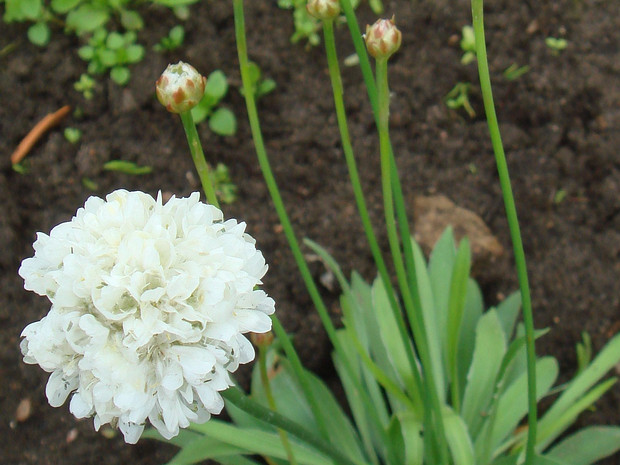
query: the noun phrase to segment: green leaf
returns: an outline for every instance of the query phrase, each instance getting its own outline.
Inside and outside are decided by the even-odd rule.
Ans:
[[[131,75],[130,70],[126,67],[120,66],[116,66],[111,69],[110,74],[111,79],[117,84],[121,86],[125,85],[129,82]]]
[[[137,44],[133,44],[128,46],[127,46],[125,50],[126,54],[126,63],[136,63],[142,60],[144,56],[144,46]]]
[[[78,35],[82,34],[86,32],[91,32],[107,23],[109,17],[109,13],[107,9],[103,7],[97,7],[89,4],[85,4],[76,9],[69,12],[66,18],[66,27],[70,30],[75,30]]]
[[[471,364],[475,345],[476,329],[477,324],[483,313],[483,302],[481,290],[474,279],[468,279],[465,305],[460,330],[457,358],[459,382],[460,386],[465,386],[468,372]]]
[[[64,131],[64,136],[67,141],[73,144],[76,144],[81,139],[82,133],[79,129],[70,127],[66,127]]]
[[[471,252],[469,242],[465,237],[461,242],[457,251],[451,278],[447,320],[445,330],[446,335],[447,333],[445,351],[448,371],[450,376],[450,381],[454,388],[458,387],[460,392],[452,392],[457,397],[452,399],[457,406],[461,399],[464,386],[459,384],[459,371],[457,363],[458,357],[459,338],[465,307],[467,290],[468,286],[471,262]]]
[[[42,12],[42,0],[20,0],[19,4],[24,18],[31,20],[36,20],[41,18]]]
[[[80,47],[78,50],[78,56],[82,59],[86,61],[89,61],[94,57],[95,51],[93,47],[88,45],[87,45]]]
[[[82,0],[51,0],[51,7],[53,11],[60,14],[64,14],[75,8]]]
[[[418,465],[423,463],[424,456],[423,423],[413,412],[404,412],[398,415],[405,445],[405,465]]]
[[[228,84],[227,79],[224,73],[220,70],[215,70],[208,76],[206,85],[205,90],[205,94],[211,97],[216,103],[220,100],[226,95],[228,88]]]
[[[401,428],[400,422],[397,416],[393,416],[387,429],[387,436],[390,447],[388,449],[388,457],[387,464],[404,464],[406,459],[405,452],[405,444]]]
[[[217,134],[224,136],[230,136],[235,134],[237,129],[237,123],[233,112],[226,108],[218,108],[211,116],[209,119],[209,126],[211,130]]]
[[[152,167],[148,166],[139,166],[133,162],[121,160],[113,160],[104,164],[104,170],[111,171],[116,171],[127,174],[136,175],[140,175],[147,174],[152,172]]]
[[[521,305],[521,296],[519,291],[516,291],[507,298],[502,301],[497,307],[497,314],[505,334],[506,339],[508,340],[512,337]]]
[[[193,120],[195,124],[198,124],[205,120],[211,112],[211,107],[206,105],[202,104],[202,100],[201,102],[190,110],[192,115]]]
[[[454,238],[452,228],[448,226],[442,234],[440,238],[436,243],[430,255],[428,268],[428,272],[430,277],[437,317],[438,326],[445,329],[448,311],[448,305],[450,293],[450,278],[453,272],[454,262],[456,258],[456,251]],[[445,344],[445,340],[446,336],[445,332],[440,332],[438,335],[441,339],[442,348]]]
[[[106,47],[111,50],[117,50],[123,47],[124,45],[124,39],[122,35],[120,33],[116,32],[113,32],[109,33],[106,39]]]
[[[169,36],[175,46],[180,46],[183,42],[185,35],[185,31],[183,26],[181,25],[177,25],[172,28],[169,32]]]
[[[286,460],[287,456],[277,433],[271,433],[256,429],[250,429],[240,428],[222,421],[213,419],[201,425],[191,425],[192,429],[205,435],[205,441],[217,440],[226,444],[244,449],[250,454],[258,454]],[[291,437],[290,443],[294,454],[299,464],[310,465],[331,465],[332,461],[314,449],[299,443],[295,438]],[[212,458],[208,450],[203,449],[205,454],[202,459]]]
[[[175,8],[181,6],[190,5],[195,3],[200,0],[152,0],[152,3],[163,5],[168,7]]]
[[[422,307],[421,311],[423,315],[424,325],[427,336],[432,367],[438,395],[441,400],[445,399],[445,376],[444,367],[442,361],[442,352],[441,339],[435,335],[440,334],[433,294],[429,276],[427,272],[427,266],[422,252],[419,246],[415,240],[411,237],[411,242],[415,267],[417,274],[417,282],[418,290]]]
[[[139,13],[135,11],[122,9],[121,14],[120,18],[122,26],[127,30],[134,31],[143,29],[144,23]]]
[[[506,351],[506,341],[495,310],[490,310],[481,317],[476,328],[476,339],[473,357],[468,376],[461,410],[461,414],[471,433],[475,437],[482,423],[482,415],[487,411],[489,403],[495,388],[495,381],[503,358]]]
[[[551,428],[580,398],[612,368],[620,362],[620,334],[618,334],[609,341],[589,366],[580,373],[576,378],[572,380],[567,388],[546,413],[540,421],[539,426],[540,430]]]
[[[466,426],[462,418],[458,415],[450,408],[446,407],[443,413],[444,424],[447,442],[452,456],[454,465],[475,465],[473,445]]]
[[[256,90],[256,97],[259,98],[270,93],[271,92],[277,87],[276,82],[272,79],[265,79],[258,84]]]
[[[38,22],[28,28],[27,35],[30,42],[38,46],[44,46],[48,44],[50,39],[50,30],[46,23],[42,22]]]
[[[589,465],[611,455],[620,450],[620,427],[614,426],[591,426],[583,429],[565,439],[554,447],[545,455],[548,457],[566,461],[573,465]]]
[[[484,424],[480,434],[471,436],[476,437],[475,444],[476,456],[485,448],[495,451],[502,441],[508,438],[508,443],[504,446],[508,448],[514,438],[509,438],[528,411],[527,375],[524,371],[520,377],[507,388],[497,401],[495,420],[491,426],[488,422]],[[544,357],[536,361],[536,372],[537,384],[536,389],[537,399],[543,398],[552,386],[558,374],[558,363],[553,357]],[[490,425],[493,431],[487,436],[486,430]]]
[[[115,66],[118,62],[116,52],[112,50],[106,49],[101,49],[97,51],[97,56],[101,65],[107,68]]]

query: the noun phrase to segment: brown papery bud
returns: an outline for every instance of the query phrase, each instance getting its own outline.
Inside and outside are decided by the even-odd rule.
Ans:
[[[371,26],[367,25],[366,32],[364,37],[369,54],[375,58],[388,58],[399,49],[402,41],[402,34],[395,25],[393,16],[392,19],[382,19],[378,20]]]
[[[182,113],[188,111],[199,103],[204,94],[206,83],[206,78],[199,73],[193,66],[183,62],[175,64],[170,64],[156,82],[156,91],[157,97],[161,104],[165,106],[167,110],[173,113]]]
[[[323,20],[327,20],[336,18],[340,13],[340,7],[339,0],[308,0],[306,7],[308,13],[312,16],[318,19]]]

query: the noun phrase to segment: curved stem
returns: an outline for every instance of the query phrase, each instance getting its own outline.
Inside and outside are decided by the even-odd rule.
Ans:
[[[526,262],[514,198],[493,99],[486,49],[483,16],[483,0],[472,0],[472,11],[479,76],[486,115],[498,172],[510,233],[521,294],[523,314],[526,334],[527,369],[528,377],[528,437],[526,449],[526,465],[532,464],[534,460],[537,428],[536,377],[535,365],[536,361],[533,315]]]
[[[209,203],[219,208],[219,202],[218,202],[210,175],[210,170],[205,158],[193,118],[190,110],[179,114],[185,131],[193,161],[197,170],[202,186]]]
[[[377,58],[376,63],[376,78],[378,94],[378,125],[380,142],[381,164],[381,171],[386,225],[389,243],[399,285],[412,328],[423,369],[426,392],[430,402],[429,411],[425,418],[432,420],[433,428],[429,433],[434,441],[436,450],[439,454],[438,463],[448,465],[448,460],[443,421],[442,409],[435,382],[428,342],[428,337],[421,312],[421,304],[417,288],[410,289],[409,281],[401,253],[394,211],[392,178],[394,169],[389,133],[389,91],[387,73],[387,58]],[[403,244],[411,239],[406,235],[403,239]]]
[[[396,295],[372,225],[370,219],[354,155],[349,133],[343,98],[343,90],[334,37],[333,20],[323,21],[324,38],[327,58],[337,118],[343,149],[351,183],[358,210],[371,251],[389,300],[392,312],[396,320],[402,342],[406,352],[413,376],[413,386],[409,386],[409,392],[418,412],[423,412],[423,403],[420,396],[422,382],[411,343],[407,333],[406,324],[402,314],[401,309],[397,302]]]
[[[237,387],[232,387],[220,393],[224,398],[242,410],[255,418],[286,431],[304,442],[314,447],[318,450],[334,460],[338,465],[367,465],[367,464],[354,461],[349,458],[333,446],[295,422],[273,411],[254,401],[247,396]]]

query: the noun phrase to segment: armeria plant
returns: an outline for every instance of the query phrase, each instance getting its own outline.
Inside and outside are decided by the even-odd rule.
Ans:
[[[520,290],[495,307],[484,310],[480,289],[470,275],[471,253],[467,238],[456,244],[451,229],[446,230],[427,261],[411,233],[390,138],[388,61],[401,45],[401,33],[391,18],[368,26],[363,40],[349,0],[310,0],[307,11],[321,22],[337,120],[353,192],[379,277],[367,284],[355,271],[349,280],[322,246],[306,239],[306,245],[322,258],[341,283],[342,328],[335,328],[310,272],[276,184],[262,138],[245,35],[243,0],[233,0],[237,47],[247,109],[258,160],[281,223],[309,293],[332,344],[334,362],[348,406],[342,407],[325,384],[302,366],[291,340],[274,313],[274,301],[256,287],[266,270],[265,261],[240,222],[223,219],[190,110],[201,100],[207,82],[194,68],[183,63],[169,66],[157,83],[157,96],[170,112],[179,113],[209,205],[199,202],[198,196],[167,201],[137,192],[115,191],[104,200],[92,197],[72,220],[37,238],[34,257],[24,261],[20,270],[27,288],[48,297],[53,305],[48,316],[24,329],[22,347],[25,359],[52,373],[46,391],[51,404],[58,407],[71,395],[70,409],[77,417],[94,417],[96,427],[106,423],[118,425],[129,443],[143,436],[169,440],[181,448],[170,464],[188,464],[211,458],[222,464],[258,465],[260,455],[268,464],[341,465],[528,465],[591,464],[620,450],[620,427],[589,427],[560,439],[581,412],[589,407],[617,381],[602,378],[620,359],[620,335],[616,335],[592,361],[582,344],[578,374],[564,385],[553,387],[559,370],[554,357],[536,357],[534,341],[546,331],[535,330],[522,242],[492,96],[485,46],[482,0],[472,0],[473,24],[480,83],[513,245]],[[380,248],[369,216],[348,131],[333,25],[343,11],[350,31],[375,117],[380,147],[379,160],[389,256]],[[255,356],[244,334],[251,332],[258,354],[249,396],[233,384],[229,374]],[[560,393],[540,417],[537,401],[552,394]],[[225,405],[232,422],[208,419]],[[154,428],[143,433],[147,418]],[[373,75],[369,55],[376,61]]]

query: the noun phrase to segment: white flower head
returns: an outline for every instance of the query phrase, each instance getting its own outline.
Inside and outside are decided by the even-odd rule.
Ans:
[[[222,410],[223,401],[218,391],[225,390],[232,384],[229,374],[254,358],[254,349],[243,333],[270,331],[275,302],[257,287],[267,270],[263,255],[256,249],[254,239],[245,232],[245,224],[232,219],[224,222],[222,212],[215,207],[200,202],[198,192],[187,198],[173,198],[163,205],[161,194],[156,199],[145,193],[116,190],[103,199],[91,196],[71,221],[56,226],[48,235],[39,232],[34,246],[35,256],[24,260],[19,271],[27,289],[48,297],[52,305],[48,315],[23,329],[21,346],[25,363],[36,364],[51,373],[45,392],[51,405],[60,407],[71,394],[70,410],[78,418],[93,416],[96,429],[107,422],[118,426],[128,443],[135,443],[140,437],[147,419],[166,438],[171,438],[191,422],[203,422]]]

